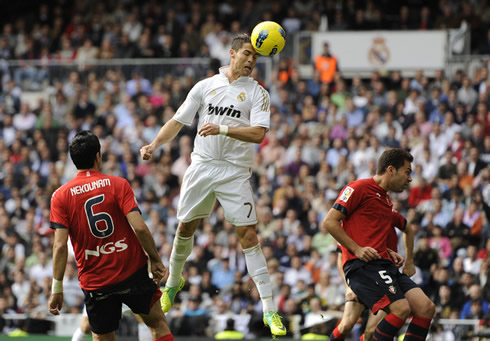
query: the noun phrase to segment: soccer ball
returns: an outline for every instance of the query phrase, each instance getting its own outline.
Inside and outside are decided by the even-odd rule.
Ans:
[[[276,54],[280,52],[283,48],[285,44],[285,36],[286,34],[284,30],[278,23],[271,21],[265,21],[256,25],[253,30],[251,36],[251,41],[253,46],[258,53],[265,56],[271,56]]]

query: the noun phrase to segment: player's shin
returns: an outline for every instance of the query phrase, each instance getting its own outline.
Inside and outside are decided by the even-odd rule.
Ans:
[[[169,334],[165,335],[159,338],[157,338],[153,341],[174,341],[174,338],[172,334]]]
[[[87,339],[88,337],[88,335],[92,333],[90,331],[89,334],[86,334],[82,332],[81,328],[77,328],[73,335],[71,340],[74,341],[83,341],[87,335]]]
[[[405,334],[404,341],[416,341],[425,340],[427,336],[431,322],[431,319],[418,316],[414,316],[408,327],[408,328]]]
[[[255,246],[250,248],[244,249],[245,258],[248,272],[254,281],[262,301],[264,314],[265,313],[277,310],[272,298],[272,290],[269,272],[268,271],[266,261],[261,249],[260,244],[258,244]]]
[[[337,325],[331,334],[329,340],[332,341],[336,341],[343,340],[345,339],[345,335],[340,332]]]
[[[174,239],[173,246],[170,258],[169,275],[166,285],[169,287],[175,287],[179,286],[182,273],[185,263],[188,257],[191,253],[193,248],[194,240],[194,236],[188,237],[183,237],[178,234],[177,233]]]
[[[397,333],[399,329],[404,325],[405,320],[392,313],[390,313],[379,323],[374,332],[373,339],[379,341],[392,341],[394,337]]]

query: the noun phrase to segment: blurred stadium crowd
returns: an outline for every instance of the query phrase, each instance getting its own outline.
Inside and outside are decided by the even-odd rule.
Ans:
[[[410,190],[393,197],[395,208],[406,216],[416,230],[415,279],[437,304],[439,318],[489,319],[490,283],[488,276],[490,265],[490,81],[486,62],[471,76],[462,71],[448,75],[441,69],[429,78],[421,67],[413,77],[404,77],[400,71],[383,75],[374,71],[368,79],[345,79],[339,71],[330,84],[320,82],[318,72],[310,79],[302,79],[293,60],[283,57],[275,68],[270,85],[255,75],[271,94],[271,130],[257,150],[252,181],[256,197],[260,236],[272,276],[275,297],[281,314],[289,322],[298,315],[300,327],[309,327],[337,315],[343,306],[345,287],[336,266],[335,240],[318,226],[341,189],[350,181],[374,175],[377,159],[386,147],[404,147],[414,155],[413,180]],[[168,76],[151,81],[137,71],[130,77],[111,69],[101,76],[84,67],[72,72],[64,79],[53,80],[47,68],[2,68],[0,106],[0,313],[25,313],[36,318],[46,316],[52,273],[52,232],[49,226],[50,194],[77,173],[66,150],[72,136],[81,129],[92,129],[101,139],[105,163],[103,173],[125,177],[130,182],[165,264],[168,260],[177,224],[176,213],[180,182],[190,162],[195,126],[183,130],[177,140],[164,146],[155,160],[144,163],[139,156],[139,148],[153,139],[163,123],[170,119],[198,78]],[[321,30],[328,20],[329,29],[338,30],[458,28],[463,19],[471,25],[473,51],[490,54],[490,40],[487,36],[490,11],[486,1],[435,1],[426,6],[423,1],[411,0],[403,7],[391,1],[319,1],[297,0],[285,7],[282,1],[213,2],[185,1],[174,2],[142,1],[57,1],[50,5],[34,2],[39,9],[26,12],[21,4],[12,4],[16,19],[3,21],[0,38],[0,58],[4,60],[75,60],[85,65],[96,59],[127,58],[210,57],[226,64],[232,34],[250,30],[260,20],[272,19],[281,23],[289,34],[299,30]],[[185,271],[186,285],[168,317],[174,335],[213,335],[224,328],[228,318],[235,318],[237,328],[249,337],[266,335],[258,293],[247,275],[244,258],[232,226],[225,221],[218,204],[211,217],[205,220],[196,235],[195,246]],[[71,257],[65,276],[65,312],[81,312],[84,299],[78,285],[76,265]],[[34,88],[48,87],[49,95],[33,106],[21,100],[26,78]],[[3,320],[4,332],[13,326]],[[465,330],[456,328],[448,332],[461,333]],[[217,71],[211,66],[207,74]]]

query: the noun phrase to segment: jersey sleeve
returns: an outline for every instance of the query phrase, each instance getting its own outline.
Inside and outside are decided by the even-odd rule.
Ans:
[[[396,210],[392,210],[392,227],[397,228],[402,231],[405,230],[406,226],[407,223],[405,218],[397,211]]]
[[[345,186],[332,207],[338,210],[347,216],[357,208],[360,204],[362,197],[362,192],[360,188],[353,183]]]
[[[254,93],[253,100],[252,109],[250,115],[250,126],[255,127],[263,127],[269,129],[270,127],[270,98],[269,94],[262,86],[258,85]]]
[[[195,116],[199,109],[201,105],[202,95],[202,88],[204,82],[200,81],[190,90],[185,100],[179,108],[173,118],[177,121],[183,124],[188,126],[192,124]]]
[[[126,180],[122,179],[121,178],[121,182],[123,190],[120,193],[119,203],[122,210],[125,216],[131,212],[136,210],[139,211],[139,208],[135,198],[134,193],[130,185]]]
[[[62,195],[59,191],[55,191],[52,196],[51,200],[50,217],[50,228],[55,229],[59,228],[63,228],[68,229],[69,223],[68,215],[63,205]]]

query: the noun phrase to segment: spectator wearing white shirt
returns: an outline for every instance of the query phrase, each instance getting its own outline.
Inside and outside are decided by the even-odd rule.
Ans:
[[[431,152],[433,156],[439,159],[443,156],[447,149],[449,144],[446,135],[442,133],[441,129],[441,125],[438,123],[434,123],[432,126],[432,131],[429,136]]]
[[[396,120],[394,120],[393,114],[389,111],[384,114],[384,120],[377,125],[374,129],[374,133],[379,140],[382,141],[388,136],[390,127],[392,127],[396,130],[395,136],[396,140],[400,140],[403,134],[403,129],[400,123]]]
[[[477,100],[478,100],[478,96],[477,92],[473,89],[471,82],[471,80],[467,76],[463,78],[463,80],[462,87],[458,90],[457,95],[457,101],[463,103],[466,107],[466,109],[471,109],[475,105]]]
[[[143,26],[137,19],[136,15],[132,13],[133,14],[130,14],[126,22],[123,24],[122,28],[122,32],[128,35],[129,40],[133,43],[137,42],[143,30]]]
[[[14,126],[13,125],[13,115],[6,114],[4,115],[3,116],[3,126],[0,130],[0,136],[6,146],[10,146],[12,144],[16,137],[16,130]]]
[[[291,267],[286,270],[284,274],[284,282],[292,287],[296,287],[297,282],[300,280],[304,281],[305,284],[308,284],[312,282],[312,275],[310,271],[303,266],[300,256],[293,256],[291,259]]]
[[[12,285],[12,292],[17,299],[17,302],[20,303],[24,302],[27,296],[30,286],[29,280],[26,279],[25,273],[23,269],[17,269],[14,273],[14,282]]]
[[[15,114],[13,120],[13,126],[18,130],[24,131],[31,130],[33,129],[36,122],[36,115],[32,112],[28,103],[24,102],[23,104],[22,102],[20,113]]]
[[[482,262],[482,259],[477,258],[477,247],[474,245],[469,245],[466,249],[466,256],[463,261],[464,271],[470,273],[474,275],[478,275],[480,271],[480,267]]]
[[[29,272],[29,276],[31,280],[35,280],[38,286],[42,287],[44,279],[48,277],[49,278],[53,276],[53,268],[51,262],[48,262],[47,256],[45,252],[42,251],[38,253],[38,263],[31,268]]]

